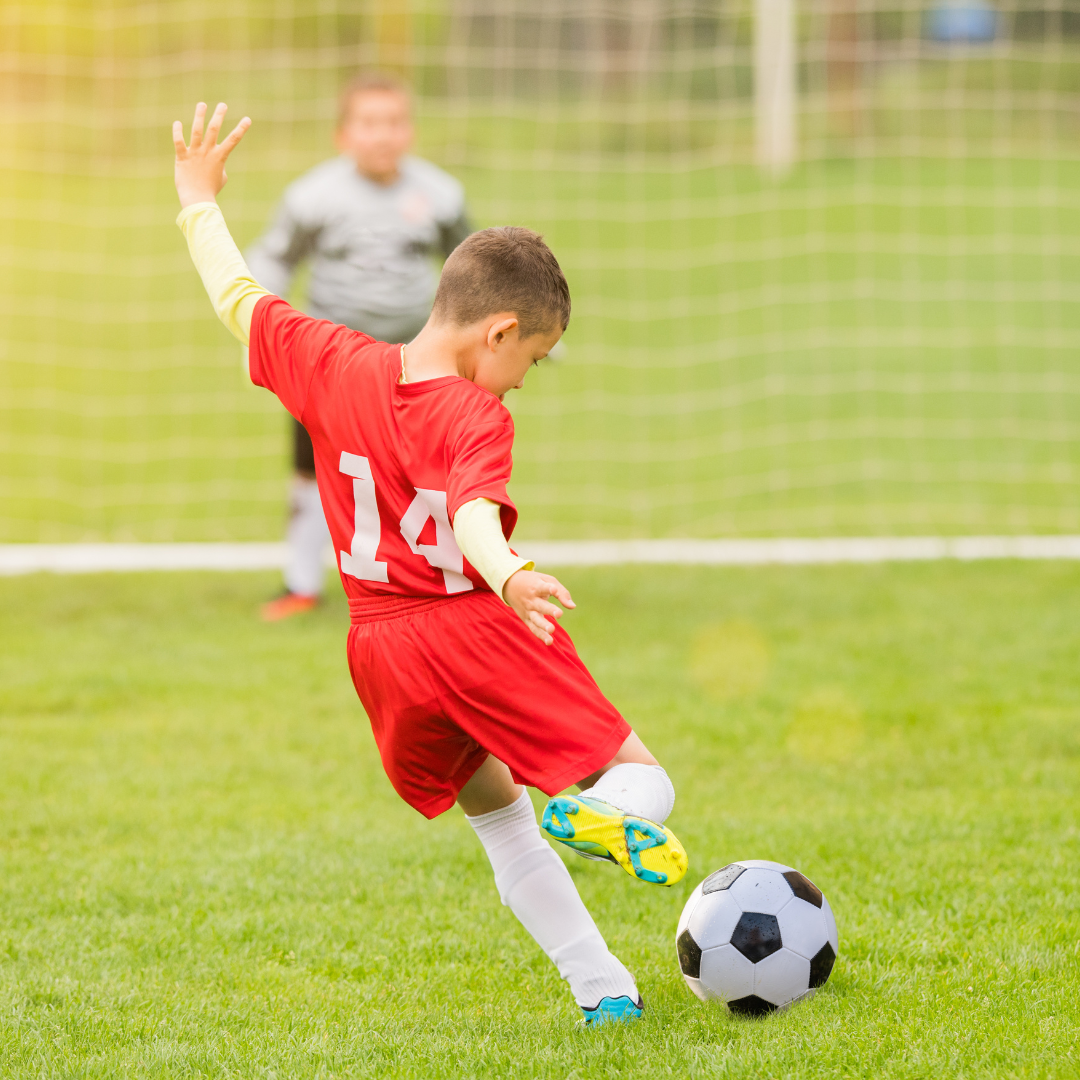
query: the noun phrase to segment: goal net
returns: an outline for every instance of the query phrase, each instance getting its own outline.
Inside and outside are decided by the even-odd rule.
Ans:
[[[543,231],[566,269],[575,305],[563,355],[535,371],[510,403],[518,430],[513,488],[528,538],[1080,532],[1080,296],[1080,0],[546,0],[217,0],[11,0],[0,8],[0,145],[0,541],[272,539],[281,533],[288,462],[285,414],[269,395],[245,384],[235,343],[213,317],[174,224],[169,125],[203,98],[255,119],[221,203],[242,245],[261,232],[285,183],[330,154],[338,87],[353,70],[371,64],[405,73],[416,89],[420,152],[462,179],[476,224],[520,224]]]

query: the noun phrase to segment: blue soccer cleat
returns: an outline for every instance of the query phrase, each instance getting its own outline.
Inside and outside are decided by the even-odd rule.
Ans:
[[[584,1026],[598,1026],[611,1023],[628,1023],[642,1017],[644,1008],[643,1001],[640,997],[636,1003],[627,995],[616,997],[605,996],[594,1008],[581,1007],[585,1018],[580,1023]]]

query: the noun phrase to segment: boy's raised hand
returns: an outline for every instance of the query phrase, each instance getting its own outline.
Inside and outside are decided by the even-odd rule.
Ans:
[[[207,108],[206,103],[197,104],[192,128],[190,145],[184,142],[182,121],[175,121],[173,125],[173,139],[175,150],[174,180],[182,207],[199,202],[212,202],[227,180],[225,161],[251,125],[251,119],[245,116],[219,146],[217,139],[228,107],[223,103],[217,106],[204,132],[204,124]]]
[[[503,597],[524,622],[531,632],[547,645],[553,644],[552,632],[555,627],[545,616],[558,620],[564,612],[548,598],[553,596],[568,608],[576,607],[568,590],[553,576],[529,570],[517,570],[503,585]]]

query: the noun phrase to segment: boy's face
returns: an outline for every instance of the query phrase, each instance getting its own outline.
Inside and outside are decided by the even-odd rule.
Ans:
[[[411,149],[414,135],[409,99],[404,94],[391,90],[367,90],[353,95],[344,119],[337,129],[336,140],[337,149],[354,160],[360,172],[378,183],[390,183],[397,178],[399,160]]]
[[[533,365],[545,358],[562,336],[563,330],[558,327],[523,339],[519,335],[516,317],[510,316],[490,325],[488,330],[487,345],[477,364],[473,381],[502,400],[509,390],[522,388],[526,374]]]

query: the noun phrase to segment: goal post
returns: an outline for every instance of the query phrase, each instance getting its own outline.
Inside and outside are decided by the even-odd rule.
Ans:
[[[795,0],[755,0],[754,15],[754,83],[756,159],[759,165],[772,175],[780,175],[790,168],[796,157],[796,113],[797,105],[796,62]]]

